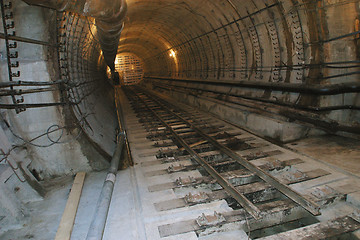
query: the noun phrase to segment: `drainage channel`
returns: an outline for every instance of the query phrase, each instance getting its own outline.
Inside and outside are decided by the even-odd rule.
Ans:
[[[147,158],[156,155],[156,159],[142,161],[139,167],[164,166],[157,169],[143,172],[144,178],[152,178],[167,175],[171,176],[182,175],[173,181],[163,182],[147,186],[148,192],[155,193],[165,191],[174,191],[176,198],[154,202],[153,206],[158,213],[163,214],[170,213],[176,209],[183,209],[183,211],[192,211],[195,207],[219,201],[225,201],[230,210],[211,214],[201,214],[195,218],[176,221],[167,224],[163,222],[157,226],[160,238],[171,237],[195,231],[198,238],[215,232],[223,232],[241,228],[250,239],[303,239],[307,238],[324,239],[338,237],[358,239],[352,233],[360,228],[358,209],[347,202],[347,195],[360,189],[356,182],[351,182],[345,177],[321,165],[316,164],[306,157],[282,148],[256,136],[188,106],[182,106],[140,87],[131,86],[123,89],[139,122],[147,132],[146,138],[151,141],[156,152],[144,153],[140,157]]]

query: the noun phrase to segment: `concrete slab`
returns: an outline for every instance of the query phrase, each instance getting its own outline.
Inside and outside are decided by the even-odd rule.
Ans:
[[[289,148],[295,150],[312,158],[317,159],[333,166],[338,170],[342,169],[360,177],[360,141],[355,139],[346,138],[338,136],[326,135],[327,136],[312,137],[305,139],[297,141],[291,143],[286,145]]]

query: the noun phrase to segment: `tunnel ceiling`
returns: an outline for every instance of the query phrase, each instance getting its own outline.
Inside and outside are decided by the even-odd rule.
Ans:
[[[215,0],[127,0],[128,9],[117,53],[133,53],[142,60],[145,79],[142,83],[147,87],[177,96],[181,100],[195,96],[193,103],[204,110],[214,109],[233,104],[239,117],[234,117],[229,110],[229,117],[246,127],[254,122],[248,116],[253,113],[260,120],[254,124],[266,129],[271,116],[273,123],[301,121],[322,128],[336,128],[340,123],[350,133],[355,127],[358,134],[360,125],[359,68],[359,30],[360,0],[328,0],[324,1],[302,0]],[[50,126],[62,126],[82,141],[84,154],[92,158],[89,166],[97,168],[97,161],[86,143],[90,141],[103,156],[109,157],[114,147],[113,132],[117,124],[111,80],[106,78],[106,63],[101,39],[96,15],[82,12],[72,8],[59,11],[30,6],[21,1],[14,1],[14,16],[17,36],[23,36],[57,44],[57,49],[45,47],[30,47],[20,42],[18,46],[21,75],[20,80],[60,81],[59,92],[25,95],[23,104],[48,102],[63,104],[66,108],[51,108],[26,111],[11,118],[10,125],[29,139],[41,134]],[[67,162],[67,157],[47,159],[48,154],[39,150],[32,168],[51,174],[61,174],[77,168],[77,162]],[[213,105],[199,105],[199,98],[212,101]],[[52,1],[28,0],[25,2],[47,3]],[[225,110],[219,110],[220,117],[226,117]],[[74,134],[76,129],[81,129],[84,135]],[[18,102],[12,99],[15,108]],[[67,152],[59,147],[58,152]],[[85,1],[74,1],[80,5]],[[103,6],[114,7],[114,3]],[[43,70],[38,70],[40,62]],[[59,160],[59,164],[51,163]]]
[[[336,41],[323,43],[321,41],[353,32],[354,22],[358,14],[356,10],[358,3],[346,1],[340,3],[336,1],[294,1],[288,0],[274,1],[252,0],[244,1],[230,0],[214,1],[202,0],[196,1],[172,0],[150,1],[128,0],[128,12],[119,48],[119,52],[131,51],[143,59],[148,76],[166,76],[186,78],[235,79],[277,82],[308,83],[321,83],[324,75],[330,75],[337,72],[333,70],[315,68],[317,64],[338,61],[350,61],[356,59],[356,52],[353,45],[350,50],[343,45],[338,46]],[[170,57],[171,49],[176,53],[176,57]],[[345,51],[340,57],[340,48]]]
[[[185,0],[160,0],[156,1],[128,0],[128,10],[118,52],[132,52],[143,60],[145,75],[145,79],[162,87],[168,84],[172,89],[187,88],[183,90],[196,89],[217,92],[226,92],[260,102],[271,102],[278,106],[287,106],[314,111],[318,114],[315,118],[327,117],[338,122],[344,122],[350,125],[358,121],[358,111],[352,109],[358,109],[359,99],[356,90],[348,91],[334,84],[348,84],[357,89],[359,82],[359,39],[356,34],[359,29],[360,1],[315,1],[305,0],[301,1],[287,0],[220,0],[216,1],[202,0],[195,1]],[[338,88],[339,92],[334,94],[307,92],[312,87]],[[297,87],[307,86],[307,89],[289,90],[289,85]],[[227,88],[221,84],[230,82],[234,85]],[[209,86],[209,82],[218,82],[219,86]],[[243,86],[234,86],[242,81]],[[275,83],[279,88],[272,88]]]

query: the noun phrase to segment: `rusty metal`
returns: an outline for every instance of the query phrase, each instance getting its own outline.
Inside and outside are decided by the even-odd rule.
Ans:
[[[184,199],[187,204],[197,204],[207,202],[209,199],[209,195],[208,197],[207,193],[203,192],[193,194],[190,192],[189,194],[185,195]]]
[[[217,213],[215,210],[214,215],[205,215],[204,213],[196,219],[196,223],[201,227],[208,226],[214,226],[219,224],[222,223],[226,222],[226,220],[224,216],[220,213]]]
[[[0,96],[5,96],[20,95],[34,93],[44,92],[53,91],[58,91],[58,89],[57,88],[49,87],[47,88],[42,88],[30,89],[22,90],[24,89],[14,90],[0,90]]]
[[[1,0],[0,3],[4,35],[6,52],[8,77],[9,81],[12,82],[13,78],[18,77],[20,76],[20,72],[18,70],[15,74],[12,70],[12,68],[17,68],[19,65],[17,61],[15,65],[11,59],[13,58],[17,58],[18,56],[18,52],[13,50],[10,50],[16,48],[17,44],[16,43],[12,43],[12,44],[8,41],[10,41],[9,37],[15,35],[14,26],[14,21],[10,19],[12,18],[7,16],[11,16],[13,15],[11,11],[12,5],[11,1],[10,3],[5,4],[3,0]],[[11,95],[11,98],[14,105],[16,105],[17,104],[19,100],[14,96],[16,95]],[[21,113],[19,112],[24,111],[27,109],[20,108],[16,108],[16,113]],[[8,34],[8,30],[13,29],[12,34]],[[10,86],[10,90],[14,90],[12,86]],[[9,15],[9,10],[11,14]],[[8,23],[10,20],[10,24]]]
[[[175,81],[188,82],[197,83],[208,84],[216,86],[221,86],[244,87],[260,89],[276,91],[285,91],[290,92],[311,94],[318,95],[333,95],[345,93],[358,92],[360,91],[360,82],[355,82],[336,84],[318,85],[304,84],[282,83],[268,82],[252,81],[248,81],[214,80],[207,79],[209,80],[185,79],[178,79],[162,77],[145,77],[148,79],[153,79]]]
[[[69,103],[65,102],[59,102],[45,103],[27,104],[22,104],[23,100],[24,99],[20,99],[16,104],[0,104],[0,109],[13,109],[21,111],[23,111],[28,108],[39,108],[44,107],[59,106],[63,106],[69,104]],[[71,104],[77,104],[75,103],[70,103]]]
[[[124,26],[124,20],[127,10],[127,5],[125,0],[97,0],[93,1],[89,0],[82,0],[78,1],[70,0],[24,0],[27,4],[51,8],[60,11],[72,11],[84,16],[94,17],[97,30],[97,37],[101,47],[105,61],[112,71],[115,71],[115,65],[114,63],[117,51],[121,32]]]
[[[214,178],[218,181],[216,182],[221,185],[229,194],[232,197],[248,212],[256,219],[259,219],[261,216],[261,211],[248,199],[234,187],[231,183],[221,176],[219,172],[218,172],[205,160],[197,153],[180,137],[178,133],[176,133],[172,127],[167,124],[165,120],[155,111],[142,99],[134,92],[134,93],[149,111],[162,123],[173,136],[179,144],[181,144],[184,148],[193,158],[196,161]],[[184,121],[182,117],[181,118],[185,123],[190,124],[186,120]],[[154,100],[154,101],[161,106],[164,106],[158,102]],[[169,109],[162,107],[167,111]],[[179,119],[179,116],[174,113],[175,114]]]
[[[311,200],[301,195],[301,194],[282,183],[274,177],[239,155],[219,142],[214,138],[205,133],[200,129],[192,123],[185,119],[184,117],[173,111],[167,106],[166,106],[161,102],[153,97],[151,99],[155,102],[165,110],[172,114],[176,116],[180,119],[205,139],[206,139],[223,153],[235,160],[245,168],[259,176],[263,180],[271,185],[279,191],[288,197],[308,211],[314,215],[320,215],[319,206]],[[189,153],[194,151],[181,139],[176,139],[182,144]],[[252,216],[254,213],[250,211],[254,209],[252,207],[249,212]],[[246,205],[243,202],[242,206],[245,208]],[[168,130],[172,130],[171,128]],[[246,198],[242,195],[246,200]]]
[[[53,47],[59,47],[55,44],[53,44],[48,42],[32,39],[23,37],[15,36],[9,36],[11,35],[7,36],[7,39],[10,40],[22,42],[34,44],[43,45]],[[5,33],[0,33],[0,38],[2,39],[6,39]]]
[[[170,173],[178,172],[183,170],[187,168],[183,165],[181,164],[180,164],[176,166],[172,165],[168,167],[167,171]]]
[[[48,82],[42,81],[43,82],[37,81],[18,81],[4,82],[0,82],[0,88],[4,88],[18,86],[44,86],[55,85],[60,84],[65,82],[61,80],[59,81]]]
[[[175,183],[178,187],[182,187],[192,185],[196,183],[198,184],[202,182],[202,180],[198,180],[193,177],[189,176],[188,178],[184,178],[178,177],[180,178],[176,179]]]

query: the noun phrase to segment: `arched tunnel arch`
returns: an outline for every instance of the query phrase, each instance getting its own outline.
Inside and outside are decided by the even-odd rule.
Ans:
[[[337,132],[356,132],[359,123],[358,70],[358,41],[354,33],[359,13],[359,3],[355,1],[334,2],[278,0],[268,1],[257,0],[239,1],[232,0],[216,1],[184,1],[180,0],[148,1],[129,0],[117,54],[131,53],[143,60],[144,78],[141,84],[162,93],[209,111],[264,136],[284,141],[303,137],[312,128]],[[114,148],[113,137],[109,137],[116,125],[111,82],[106,76],[106,66],[99,41],[94,19],[70,12],[57,12],[19,3],[15,9],[18,15],[42,19],[39,23],[46,33],[42,37],[59,44],[58,51],[45,61],[47,65],[46,75],[51,72],[51,79],[64,81],[59,94],[46,96],[71,105],[70,110],[58,110],[63,123],[75,122],[84,132],[84,141],[90,140],[104,156],[110,156]],[[62,168],[54,167],[44,161],[33,167],[48,174],[67,172],[78,164],[65,162]],[[30,110],[9,119],[17,130],[30,137],[35,133],[22,127],[26,122],[19,115],[31,117]],[[23,29],[32,25],[15,19],[15,26],[20,26],[20,33],[28,34]],[[40,56],[55,49],[43,47],[36,53]],[[218,106],[222,105],[235,105],[236,111]],[[68,133],[76,136],[77,128],[69,128]],[[93,159],[88,167],[98,166],[98,161]],[[87,147],[83,144],[85,155],[92,156]],[[37,102],[43,98],[39,95],[30,101]],[[273,124],[281,126],[275,130],[269,130]],[[296,129],[295,134],[288,132],[286,128]],[[52,19],[48,24],[42,16]],[[19,45],[24,49],[29,45]],[[33,39],[39,35],[34,32]],[[23,12],[30,9],[29,13]]]
[[[194,107],[243,130],[245,134],[263,138],[265,148],[272,143],[286,152],[303,140],[310,142],[310,153],[300,150],[302,157],[317,153],[317,143],[310,138],[321,138],[323,146],[330,146],[327,157],[333,153],[343,165],[349,160],[350,169],[354,161],[345,158],[341,149],[346,148],[351,159],[359,150],[354,147],[360,141],[360,34],[359,30],[360,0],[127,0],[127,8],[124,0],[95,0],[89,1],[1,0],[3,24],[0,29],[0,155],[0,226],[4,218],[9,228],[26,214],[28,202],[39,201],[51,187],[66,184],[64,179],[79,172],[91,173],[88,181],[97,181],[108,167],[120,139],[127,138],[119,125],[123,116],[120,105],[131,113],[129,101],[136,93],[122,85],[137,83],[140,87],[162,98]],[[142,191],[134,180],[137,173],[132,172],[122,179],[132,190],[123,195],[136,196]],[[127,121],[136,134],[138,118]],[[116,179],[112,174],[105,181],[114,183]],[[141,203],[135,202],[135,210],[141,212]],[[195,145],[210,142],[196,140]],[[290,159],[299,165],[302,159]],[[343,195],[351,201],[357,197]],[[337,137],[345,141],[335,144]],[[128,61],[120,64],[120,58]],[[69,193],[60,191],[63,197]],[[3,209],[2,202],[9,204]],[[181,182],[180,176],[174,183]],[[329,182],[336,182],[329,176]],[[140,152],[139,156],[149,156]],[[161,169],[162,173],[170,171]]]

